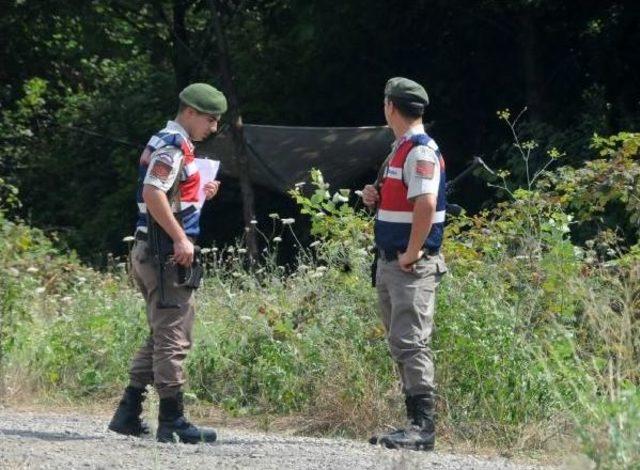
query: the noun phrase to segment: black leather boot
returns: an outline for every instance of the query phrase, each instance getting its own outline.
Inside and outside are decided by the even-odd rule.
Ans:
[[[374,435],[369,439],[369,443],[374,445],[380,443],[380,440],[384,437],[388,437],[392,436],[396,434],[400,434],[405,432],[405,428],[398,428],[391,432],[379,435]],[[413,399],[407,395],[405,398],[405,404],[406,410],[407,422],[411,422],[413,418],[414,410]]]
[[[141,420],[140,416],[142,412],[142,403],[145,398],[145,390],[129,386],[126,387],[122,398],[108,427],[109,430],[125,435],[129,435],[138,437],[149,433],[149,427]]]
[[[198,428],[187,421],[184,415],[183,395],[180,391],[175,397],[165,398],[160,398],[159,417],[159,426],[157,432],[157,441],[162,442],[180,442],[194,444],[201,442],[211,443],[215,441],[217,437],[216,432],[212,429],[202,428]]]
[[[382,436],[378,439],[378,443],[390,449],[407,448],[409,449],[430,451],[434,449],[435,443],[435,404],[433,394],[411,396],[406,398],[407,409],[407,413],[411,415],[411,420],[409,426],[405,429],[399,429]]]

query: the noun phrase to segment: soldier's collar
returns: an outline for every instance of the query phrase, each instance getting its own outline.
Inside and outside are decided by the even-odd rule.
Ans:
[[[166,125],[166,129],[172,132],[174,132],[178,133],[186,140],[190,142],[191,140],[188,133],[180,124],[175,121],[171,120],[169,120]]]

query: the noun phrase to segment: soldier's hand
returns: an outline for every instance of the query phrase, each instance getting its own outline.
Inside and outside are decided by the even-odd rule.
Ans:
[[[216,181],[211,181],[205,184],[204,189],[206,199],[208,200],[212,198],[218,193],[220,185],[220,181],[214,180]]]
[[[194,245],[187,237],[174,242],[173,246],[174,250],[173,260],[178,264],[185,266],[189,266],[192,264],[194,256]]]
[[[379,200],[379,194],[375,186],[371,185],[366,185],[363,189],[362,194],[362,198],[365,205],[371,208],[376,205]]]
[[[398,263],[401,270],[407,272],[413,272],[415,269],[415,263],[423,257],[424,251],[420,250],[417,255],[407,253],[407,252],[399,254]]]

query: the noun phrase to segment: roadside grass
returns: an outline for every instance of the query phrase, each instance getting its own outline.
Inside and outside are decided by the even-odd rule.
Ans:
[[[573,267],[574,259],[534,266],[542,279],[550,280],[558,269],[571,276],[563,279],[565,314],[547,318],[539,306],[551,302],[543,281],[532,285],[530,260],[505,259],[476,264],[450,257],[451,275],[440,285],[434,341],[439,389],[439,425],[447,445],[499,449],[502,453],[534,452],[570,445],[571,434],[583,443],[583,451],[603,468],[623,468],[609,462],[632,462],[636,457],[634,443],[639,424],[634,358],[638,278],[625,269],[591,271],[587,277]],[[375,294],[370,285],[365,255],[346,273],[342,263],[314,265],[300,263],[296,271],[286,274],[275,264],[267,264],[260,273],[242,269],[245,253],[222,251],[198,296],[196,344],[188,359],[189,395],[203,417],[211,403],[220,406],[229,420],[256,417],[267,430],[281,416],[303,416],[302,433],[362,437],[402,421],[402,398],[376,313]],[[143,303],[124,271],[98,274],[71,257],[52,264],[46,239],[35,237],[29,250],[42,250],[42,259],[31,252],[26,262],[17,252],[12,260],[3,259],[3,269],[17,269],[3,281],[3,323],[4,380],[6,397],[34,396],[65,404],[114,400],[125,383],[130,358],[146,334]],[[14,224],[12,230],[25,231],[26,227]]]

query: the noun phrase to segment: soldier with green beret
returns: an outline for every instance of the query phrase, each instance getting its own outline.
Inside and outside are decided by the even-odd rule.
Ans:
[[[147,305],[147,318],[150,331],[146,341],[133,358],[129,374],[129,384],[109,425],[110,430],[126,435],[141,436],[150,432],[140,416],[147,385],[153,385],[160,398],[158,419],[157,440],[161,442],[173,442],[175,436],[184,443],[212,442],[216,440],[215,430],[195,427],[184,416],[182,385],[185,381],[183,363],[192,343],[192,333],[194,318],[194,291],[200,282],[191,282],[198,271],[194,258],[194,245],[200,232],[199,224],[201,203],[199,199],[200,175],[195,160],[194,141],[203,140],[216,131],[222,114],[227,110],[227,102],[223,93],[207,83],[194,83],[183,89],[179,95],[179,106],[176,118],[151,137],[140,157],[137,198],[138,212],[134,246],[131,253],[133,275]],[[211,199],[218,193],[220,182],[212,181],[203,186],[206,200]],[[190,282],[185,282],[183,274],[189,272]],[[165,254],[169,262],[162,261]]]
[[[376,259],[375,266],[375,284],[378,294],[380,317],[385,329],[391,355],[398,367],[404,395],[408,422],[406,426],[372,438],[370,442],[392,448],[404,448],[433,450],[435,442],[435,389],[433,355],[430,346],[437,288],[447,268],[440,250],[443,237],[446,205],[445,192],[446,177],[444,160],[437,144],[425,131],[422,118],[429,99],[426,91],[419,83],[402,77],[388,79],[384,91],[384,115],[396,138],[374,184],[365,186],[362,193],[363,202],[369,207],[376,209],[375,226]]]

